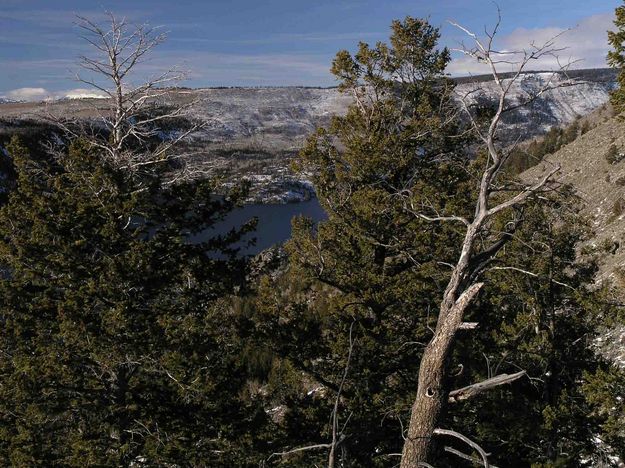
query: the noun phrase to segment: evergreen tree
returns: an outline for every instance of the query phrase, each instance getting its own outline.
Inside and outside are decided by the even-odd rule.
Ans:
[[[354,58],[346,50],[338,53],[331,70],[341,81],[341,89],[354,95],[357,100],[344,117],[335,117],[329,129],[320,129],[310,138],[299,159],[298,168],[311,173],[318,197],[329,218],[315,227],[307,219],[294,219],[292,239],[287,247],[290,257],[290,271],[275,283],[265,282],[259,293],[257,325],[265,347],[269,346],[280,358],[268,377],[275,405],[284,404],[288,409],[283,421],[283,449],[309,443],[327,442],[332,438],[329,420],[344,371],[348,369],[339,404],[339,426],[347,422],[343,440],[337,450],[345,466],[385,466],[397,462],[388,454],[400,452],[402,425],[416,381],[421,345],[429,336],[428,311],[435,306],[448,273],[445,263],[455,257],[458,232],[451,226],[432,223],[409,212],[426,208],[428,213],[466,212],[470,180],[464,148],[467,142],[452,102],[453,83],[443,75],[450,56],[446,49],[436,49],[439,31],[423,20],[409,18],[393,22],[390,45],[378,43],[374,48],[362,42]],[[314,461],[327,460],[327,453],[299,452],[287,460],[290,465],[310,466]],[[350,331],[355,341],[350,361],[347,367]],[[323,391],[309,393],[321,384]],[[295,378],[301,371],[307,378]]]
[[[457,258],[460,232],[451,224],[433,223],[431,219],[453,214],[470,216],[471,186],[485,166],[485,155],[472,160],[466,156],[461,127],[448,100],[450,87],[442,75],[448,55],[435,49],[438,32],[424,21],[408,18],[403,22],[394,22],[390,46],[361,44],[355,57],[340,51],[332,67],[343,88],[357,99],[345,117],[335,118],[329,130],[318,130],[300,155],[299,166],[310,174],[329,219],[315,226],[308,220],[295,219],[293,237],[287,248],[290,254],[289,271],[276,280],[265,279],[258,294],[255,322],[262,341],[258,347],[277,356],[266,372],[271,403],[284,414],[279,420],[281,451],[308,448],[283,455],[288,466],[309,466],[327,461],[332,439],[343,466],[397,466],[396,455],[401,449],[423,348],[434,333],[429,311],[436,310],[449,276],[448,266]],[[590,234],[577,212],[575,198],[567,192],[559,197],[521,207],[513,213],[519,227],[507,240],[504,263],[501,251],[483,277],[489,289],[465,318],[480,321],[476,331],[459,332],[458,345],[450,358],[448,382],[453,389],[484,380],[497,372],[512,374],[524,368],[528,377],[473,400],[452,405],[439,422],[440,427],[453,427],[483,443],[495,464],[505,466],[514,463],[571,466],[584,457],[594,457],[601,450],[593,441],[605,431],[607,416],[585,388],[603,372],[618,375],[596,356],[592,345],[600,324],[612,311],[602,305],[600,293],[591,292],[596,266],[592,260],[577,260],[577,248]],[[510,216],[494,217],[481,242],[488,247],[488,233],[507,232]],[[456,466],[458,458],[439,447],[433,458],[445,466]],[[519,182],[502,176],[498,182],[504,188]],[[412,74],[414,81],[398,83],[395,78]],[[552,132],[554,141],[561,137],[562,130]],[[332,438],[333,425],[340,437]],[[332,423],[336,408],[338,426]]]
[[[616,111],[620,113],[624,109],[625,101],[625,5],[621,5],[615,9],[615,17],[614,24],[617,30],[613,31],[608,31],[608,41],[612,49],[608,52],[607,61],[610,66],[620,70],[618,77],[618,89],[612,92],[610,100]]]
[[[265,419],[265,412],[245,396],[246,374],[239,358],[244,344],[239,340],[237,322],[226,302],[230,294],[244,287],[245,262],[236,258],[233,245],[251,226],[192,245],[185,236],[208,229],[232,208],[243,192],[235,190],[226,198],[213,196],[214,184],[209,180],[163,185],[162,178],[167,168],[154,164],[140,173],[124,171],[109,164],[93,146],[76,140],[67,151],[54,158],[31,155],[15,140],[9,147],[18,177],[17,188],[10,193],[8,202],[0,211],[0,264],[8,272],[0,282],[0,347],[2,354],[0,361],[0,463],[4,466],[118,466],[139,465],[230,466],[246,464],[260,442],[250,436]]]

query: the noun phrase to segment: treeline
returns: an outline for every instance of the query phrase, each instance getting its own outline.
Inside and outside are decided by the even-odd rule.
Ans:
[[[441,34],[424,19],[394,20],[389,44],[360,44],[357,53],[339,52],[331,66],[342,90],[358,97],[347,113],[311,135],[293,167],[311,178],[328,219],[317,224],[306,218],[294,218],[292,239],[285,246],[286,255],[266,253],[252,260],[237,255],[242,237],[254,229],[255,220],[199,243],[189,242],[189,235],[209,231],[246,198],[247,183],[226,186],[218,179],[197,175],[170,141],[154,141],[155,117],[130,98],[122,103],[109,126],[94,133],[60,117],[57,124],[68,133],[67,145],[26,144],[17,136],[7,146],[16,180],[0,210],[0,408],[0,463],[4,466],[311,466],[376,467],[459,466],[462,462],[501,466],[553,466],[616,465],[625,448],[624,372],[596,352],[602,329],[623,324],[622,308],[609,287],[594,284],[601,252],[586,246],[593,229],[580,213],[576,197],[566,187],[557,191],[549,176],[527,187],[505,170],[505,149],[496,147],[497,115],[469,109],[467,118],[459,118],[453,82],[444,75],[451,53],[437,44]],[[108,43],[106,31],[87,20],[81,24],[120,66],[163,40],[111,16],[111,35],[142,37],[142,41]],[[546,155],[583,131],[553,129],[532,155]],[[476,143],[488,148],[474,157]]]
[[[517,147],[512,149],[508,158],[507,168],[511,174],[517,175],[534,166],[541,162],[545,156],[556,152],[561,148],[574,141],[580,136],[588,132],[592,128],[590,123],[587,119],[580,124],[581,118],[578,117],[573,123],[566,127],[560,127],[554,126],[543,136],[535,139],[528,144],[522,143]]]

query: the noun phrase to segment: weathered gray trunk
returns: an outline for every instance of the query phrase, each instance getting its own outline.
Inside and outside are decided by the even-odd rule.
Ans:
[[[438,325],[433,338],[425,349],[420,364],[417,394],[411,410],[411,417],[401,459],[401,468],[419,468],[420,463],[427,462],[431,451],[433,435],[446,404],[449,390],[446,385],[448,358],[451,350],[455,335],[461,324],[463,313],[482,287],[482,283],[477,283],[470,286],[460,297],[457,301],[453,301],[454,294],[447,295],[441,306]]]
[[[426,347],[420,364],[417,394],[411,410],[411,417],[401,459],[401,468],[407,468],[418,467],[420,462],[426,462],[430,453],[433,432],[444,408],[448,393],[445,389],[445,379],[447,363],[447,358],[454,336],[447,334],[439,334]]]

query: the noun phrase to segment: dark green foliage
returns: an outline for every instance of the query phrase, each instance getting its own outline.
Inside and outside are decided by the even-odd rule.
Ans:
[[[451,387],[458,388],[500,373],[513,373],[525,368],[529,377],[452,407],[440,426],[454,428],[478,441],[491,453],[490,462],[503,467],[512,458],[521,466],[575,466],[580,458],[600,460],[606,447],[595,445],[596,437],[609,442],[615,454],[624,449],[625,438],[621,429],[623,414],[608,404],[621,394],[619,387],[605,383],[625,378],[621,370],[610,366],[595,354],[594,342],[604,323],[614,320],[615,312],[604,298],[604,291],[592,291],[596,265],[593,258],[577,260],[577,246],[592,235],[577,213],[575,199],[568,196],[526,209],[524,226],[506,250],[506,255],[485,278],[487,291],[465,320],[480,322],[477,330],[461,334],[452,361]],[[333,249],[329,239],[308,247],[299,244],[292,254],[291,270],[275,282],[266,281],[261,290],[258,307],[262,314],[264,342],[281,357],[273,364],[281,370],[269,373],[273,399],[288,408],[284,423],[284,441],[290,447],[329,441],[328,420],[347,353],[349,325],[355,324],[356,343],[340,408],[341,422],[348,417],[345,466],[394,466],[396,460],[383,454],[399,450],[402,440],[398,437],[410,406],[421,346],[428,338],[426,310],[441,292],[435,288],[441,280],[427,267],[403,276],[404,286],[396,304],[387,307],[377,314],[357,303],[369,284],[384,287],[381,281],[369,283],[375,276],[364,277],[363,270],[373,267]],[[350,278],[360,278],[359,290],[348,293],[316,283],[320,271],[298,263],[316,256],[323,256],[326,268],[343,272],[334,279],[342,286]],[[289,459],[289,466],[308,466],[314,462],[322,463],[327,454],[312,452]],[[445,466],[456,466],[457,460],[441,452],[437,459]],[[305,393],[312,388],[322,389],[312,396]],[[593,389],[601,385],[601,397]],[[320,240],[323,224],[315,239]]]
[[[74,141],[68,152],[55,158],[31,156],[15,139],[9,147],[18,177],[18,184],[0,213],[0,263],[9,273],[0,283],[1,310],[0,463],[4,466],[125,466],[143,461],[149,465],[242,466],[261,441],[250,436],[265,419],[265,413],[251,399],[241,397],[247,378],[240,357],[244,344],[238,336],[237,320],[227,303],[228,295],[244,286],[245,263],[234,258],[231,246],[250,227],[194,246],[185,241],[185,235],[208,228],[230,210],[240,194],[233,192],[230,199],[214,198],[210,180],[162,186],[158,164],[143,172],[130,174],[112,167],[80,141]],[[221,252],[226,260],[217,260],[206,255],[206,251]]]
[[[439,32],[424,21],[407,17],[403,22],[394,22],[390,45],[378,44],[373,48],[362,42],[355,57],[344,51],[339,53],[332,66],[343,90],[357,93],[361,106],[352,106],[345,117],[334,118],[330,128],[313,134],[300,156],[297,167],[312,173],[317,194],[330,219],[315,227],[305,218],[293,221],[293,238],[287,248],[290,254],[290,269],[286,275],[261,287],[256,321],[264,343],[279,356],[278,372],[268,377],[274,388],[273,399],[288,408],[283,423],[283,448],[331,440],[328,423],[348,353],[349,331],[352,326],[355,343],[339,410],[340,426],[348,420],[343,446],[345,466],[385,466],[394,460],[387,455],[401,450],[401,423],[405,418],[416,382],[421,347],[416,343],[428,338],[427,312],[434,306],[448,272],[440,263],[454,259],[459,232],[452,226],[426,222],[405,209],[408,204],[425,213],[468,213],[470,175],[465,171],[464,144],[451,99],[452,84],[443,74],[450,53],[435,48]],[[289,466],[308,466],[327,457],[327,451],[300,453],[298,460],[289,458]],[[323,390],[308,396],[307,391],[322,384]],[[405,80],[399,85],[393,78],[401,75]],[[307,377],[304,381],[296,377],[300,372]]]
[[[28,149],[31,154],[41,154],[43,150],[39,142],[45,141],[49,141],[55,138],[55,129],[51,126],[44,123],[27,120],[14,121],[12,120],[2,120],[0,123],[0,207],[7,201],[9,192],[15,188],[16,175],[11,156],[6,150],[13,136],[19,136],[20,140]]]
[[[553,127],[542,137],[526,145],[521,146],[512,150],[506,161],[506,171],[512,175],[517,175],[541,162],[546,155],[554,153],[564,146],[572,142],[579,136],[587,132],[589,128],[588,122],[584,122],[580,127],[578,118],[572,124],[565,128],[557,127]]]
[[[526,209],[524,225],[507,248],[505,261],[495,266],[512,265],[514,270],[495,270],[487,275],[485,294],[467,319],[481,322],[477,333],[460,340],[455,362],[478,372],[464,374],[456,379],[454,386],[461,386],[503,372],[512,373],[524,368],[530,377],[513,384],[512,388],[500,388],[459,406],[446,424],[477,440],[491,453],[491,463],[504,466],[512,458],[518,466],[577,466],[581,458],[599,459],[603,448],[595,446],[594,437],[606,435],[602,426],[609,423],[586,385],[605,373],[614,378],[623,378],[618,369],[612,369],[595,354],[594,342],[604,322],[614,317],[615,310],[607,304],[603,291],[591,292],[597,267],[593,258],[579,259],[576,247],[592,234],[573,208],[577,205],[570,195]],[[622,434],[611,439],[618,454],[624,440]]]
[[[584,386],[583,390],[588,400],[592,405],[592,412],[588,415],[594,419],[601,420],[600,439],[602,446],[613,447],[613,453],[621,454],[621,458],[625,452],[625,423],[625,407],[623,393],[625,386],[625,374],[622,369],[611,367],[597,370],[594,374],[588,373],[584,375]]]
[[[607,57],[607,62],[611,67],[619,69],[618,82],[619,86],[611,95],[611,102],[615,110],[619,113],[623,111],[625,103],[625,5],[621,5],[615,9],[615,17],[614,24],[616,27],[616,31],[608,31],[608,41],[611,47]]]
[[[606,153],[604,157],[609,164],[616,164],[620,162],[625,156],[619,149],[615,144],[611,144]]]
[[[268,398],[285,413],[279,422],[281,450],[330,442],[332,409],[344,371],[348,373],[338,404],[339,427],[344,429],[340,452],[342,466],[396,466],[407,421],[416,388],[421,351],[432,335],[430,310],[436,310],[448,278],[448,265],[456,260],[462,224],[427,222],[414,214],[471,216],[473,188],[486,161],[482,153],[474,160],[464,158],[460,124],[452,119],[453,105],[446,100],[450,90],[441,75],[445,53],[433,50],[438,33],[424,22],[409,18],[393,27],[394,36],[433,35],[413,42],[429,44],[405,57],[394,46],[361,44],[356,57],[340,51],[332,67],[343,88],[361,98],[344,117],[334,119],[332,126],[313,135],[299,157],[299,167],[313,174],[313,182],[329,218],[315,226],[306,219],[294,220],[289,270],[279,278],[262,282],[253,315],[262,348],[277,356],[266,376],[269,387]],[[606,427],[608,417],[582,386],[602,372],[615,372],[597,358],[593,345],[600,324],[614,311],[603,305],[601,292],[591,292],[596,266],[593,259],[577,260],[577,246],[591,235],[575,207],[578,201],[566,191],[548,200],[540,200],[514,213],[524,221],[484,277],[486,292],[464,320],[480,322],[477,332],[461,332],[450,368],[452,388],[465,386],[496,374],[527,369],[528,377],[467,402],[451,406],[438,425],[462,431],[484,446],[497,466],[575,466],[582,457],[596,457],[600,449],[593,441]],[[547,155],[578,135],[578,123],[570,129],[550,131],[540,151]],[[323,464],[328,454],[324,449],[297,453],[283,460],[288,467]],[[388,77],[401,75],[397,70],[412,69],[420,79],[399,85]],[[440,466],[458,466],[460,461],[439,448],[436,459]],[[504,213],[488,227],[494,233],[504,231],[511,218]],[[351,362],[347,368],[350,329],[355,337]],[[622,439],[617,436],[611,439],[618,451]],[[502,176],[502,186],[513,181]]]
[[[464,232],[462,224],[426,221],[423,216],[473,216],[474,189],[487,160],[481,152],[473,159],[465,149],[473,142],[457,117],[450,80],[444,75],[450,52],[436,48],[440,32],[421,19],[393,21],[390,44],[360,45],[357,53],[339,52],[332,67],[342,90],[357,97],[347,114],[310,137],[295,166],[310,175],[329,219],[317,225],[304,218],[294,219],[287,271],[261,279],[254,298],[247,297],[246,264],[232,247],[252,226],[191,246],[185,236],[207,229],[231,210],[245,189],[233,189],[226,198],[214,196],[216,185],[208,180],[163,184],[167,161],[131,173],[115,168],[81,140],[55,158],[14,141],[9,146],[16,183],[0,213],[0,379],[0,464],[6,466],[253,466],[275,464],[304,468],[327,463],[327,448],[303,451],[283,457],[272,453],[332,441],[332,413],[336,404],[341,443],[337,451],[340,467],[396,466],[416,386],[421,351],[432,335],[433,320]],[[481,279],[486,283],[481,296],[464,319],[480,323],[476,330],[460,332],[450,363],[449,385],[455,389],[497,374],[526,370],[528,377],[448,408],[438,425],[460,431],[480,443],[497,466],[578,466],[582,459],[600,463],[605,441],[616,453],[625,453],[621,397],[625,374],[596,357],[594,344],[601,325],[619,320],[603,290],[595,287],[596,258],[578,246],[593,235],[577,210],[577,199],[566,190],[515,209],[514,218],[523,221]],[[514,180],[510,176],[584,133],[577,122],[565,130],[555,128],[528,149],[531,159],[510,155],[508,174],[497,179],[506,192]],[[511,215],[503,212],[482,232],[476,250],[492,244],[490,236],[508,229]],[[459,460],[437,445],[437,466],[459,466]],[[478,111],[486,119],[491,110],[486,107]],[[466,453],[468,448],[445,441]]]

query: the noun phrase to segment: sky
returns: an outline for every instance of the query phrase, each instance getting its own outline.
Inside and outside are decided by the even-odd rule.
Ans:
[[[107,11],[136,24],[147,23],[168,33],[167,41],[154,50],[135,79],[139,80],[160,70],[176,66],[188,72],[188,78],[184,85],[192,87],[228,86],[332,86],[337,83],[329,71],[332,59],[339,49],[355,50],[359,41],[371,43],[388,40],[390,21],[408,16],[424,17],[442,30],[441,46],[457,47],[467,36],[448,22],[454,21],[479,34],[496,25],[497,9],[492,0],[228,0],[0,0],[0,97],[23,100],[35,100],[90,92],[73,78],[78,70],[77,59],[80,55],[93,56],[93,50],[80,36],[75,15],[81,15],[105,24]],[[604,67],[607,50],[606,31],[611,28],[615,8],[623,3],[618,0],[498,0],[502,21],[495,46],[507,50],[527,48],[532,42],[541,43],[559,34],[557,45],[565,49],[559,53],[561,62],[573,61],[575,69]],[[471,59],[456,53],[447,71],[454,76],[481,73],[486,71]],[[550,69],[556,65],[552,58],[533,65],[534,69]]]

